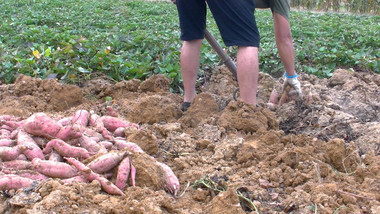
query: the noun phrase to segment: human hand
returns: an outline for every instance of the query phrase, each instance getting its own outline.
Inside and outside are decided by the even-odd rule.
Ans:
[[[171,0],[172,3],[176,4],[176,0]]]
[[[285,80],[282,88],[284,92],[285,89],[288,85],[292,87],[292,90],[289,91],[289,95],[291,96],[296,95],[300,98],[302,98],[303,94],[302,93],[301,85],[297,78],[298,75],[296,74],[293,76],[288,76],[285,72],[284,77],[285,75]]]

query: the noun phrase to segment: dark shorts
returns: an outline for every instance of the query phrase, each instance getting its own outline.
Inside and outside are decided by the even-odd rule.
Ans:
[[[274,12],[278,13],[284,17],[288,20],[289,20],[290,6],[290,0],[254,0],[256,7],[257,8],[264,9],[269,8]]]
[[[217,24],[223,40],[226,46],[250,46],[259,47],[259,42],[260,38],[254,15],[255,5],[253,0],[177,0],[176,3],[179,15],[181,31],[181,40],[188,41],[199,39],[203,39],[206,26],[206,16],[207,10],[206,1],[214,17]]]

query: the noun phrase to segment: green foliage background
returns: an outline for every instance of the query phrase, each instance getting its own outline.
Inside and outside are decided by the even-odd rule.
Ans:
[[[144,79],[154,74],[161,73],[172,79],[172,90],[176,92],[180,90],[181,80],[179,61],[180,48],[178,18],[175,6],[169,2],[157,2],[114,0],[7,0],[0,4],[0,53],[0,82],[12,83],[19,73],[42,78],[56,78],[64,82],[75,83],[104,73],[117,81],[126,80],[133,78]],[[336,67],[364,69],[380,73],[380,15],[359,15],[335,13],[321,13],[295,11],[291,12],[291,22],[297,59],[297,71],[312,73],[320,77],[329,77]],[[256,10],[256,17],[262,38],[260,52],[260,70],[269,73],[282,73],[283,69],[275,46],[271,14],[269,10]],[[201,70],[221,63],[217,55],[205,41],[201,49]],[[223,45],[216,26],[209,12],[208,28]],[[236,51],[231,47],[230,56],[235,57]]]

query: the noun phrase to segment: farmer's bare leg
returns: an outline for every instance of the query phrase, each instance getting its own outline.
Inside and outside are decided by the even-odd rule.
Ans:
[[[279,54],[282,62],[286,71],[287,75],[291,76],[295,75],[295,60],[293,42],[290,26],[290,24],[288,20],[278,13],[274,12],[273,14],[274,28],[276,43]]]
[[[256,105],[256,97],[258,78],[259,71],[258,56],[258,47],[239,47],[237,55],[237,75],[240,91],[240,96],[243,101],[250,104]]]
[[[197,39],[199,40],[184,41],[182,46],[180,58],[181,70],[183,80],[184,90],[184,102],[192,102],[196,95],[195,86],[199,67],[200,49],[200,48],[202,44],[202,39]]]

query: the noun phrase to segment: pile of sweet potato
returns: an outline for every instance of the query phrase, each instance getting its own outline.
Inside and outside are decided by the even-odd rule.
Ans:
[[[114,116],[102,116],[83,110],[78,110],[70,117],[54,119],[43,113],[37,113],[25,119],[7,115],[0,115],[0,191],[28,187],[36,180],[45,180],[49,178],[58,178],[66,184],[75,181],[84,182],[99,181],[103,190],[109,194],[124,195],[123,190],[128,184],[135,185],[136,170],[133,164],[130,154],[144,152],[137,144],[127,141],[124,136],[124,129],[132,126],[139,129],[138,125]],[[156,161],[158,166],[165,172],[166,182],[163,188],[175,196],[180,188],[178,179],[167,165]],[[114,182],[109,181],[110,177],[114,177]]]

